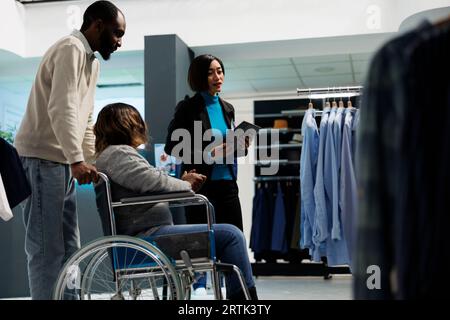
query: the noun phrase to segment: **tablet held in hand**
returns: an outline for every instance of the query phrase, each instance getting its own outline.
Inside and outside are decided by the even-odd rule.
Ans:
[[[262,128],[258,126],[246,121],[242,121],[234,130],[235,132],[239,129],[244,131],[245,132],[250,129],[254,129],[257,133],[259,129],[261,129]]]

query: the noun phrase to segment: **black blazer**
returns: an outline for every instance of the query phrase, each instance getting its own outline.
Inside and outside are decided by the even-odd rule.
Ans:
[[[0,170],[8,201],[11,209],[27,198],[31,193],[31,187],[26,177],[25,172],[18,154],[15,148],[4,139],[0,137]]]
[[[194,154],[200,152],[202,155],[205,148],[212,142],[208,141],[202,141],[202,150],[194,150],[194,121],[201,121],[202,125],[202,137],[206,130],[211,129],[211,125],[206,107],[206,103],[200,93],[196,93],[193,97],[181,101],[176,105],[174,116],[169,125],[166,138],[165,151],[168,154],[172,155],[172,149],[181,141],[171,141],[172,133],[177,129],[182,128],[188,130],[191,136],[191,159],[190,164],[182,163],[182,172],[195,169],[197,173],[200,173],[204,175],[209,179],[211,176],[213,166],[202,162],[201,164],[194,164]],[[219,99],[219,100],[228,129],[231,128],[231,123],[234,122],[235,116],[234,106],[220,98]],[[233,178],[236,180],[236,165],[228,165]]]

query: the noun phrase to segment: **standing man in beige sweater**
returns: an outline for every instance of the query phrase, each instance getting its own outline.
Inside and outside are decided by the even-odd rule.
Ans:
[[[75,179],[81,184],[88,184],[98,179],[96,168],[91,164],[94,158],[95,148],[95,137],[93,133],[93,113],[95,89],[99,72],[99,62],[93,53],[97,50],[104,60],[108,60],[111,54],[121,45],[126,26],[124,15],[115,5],[108,1],[96,1],[87,8],[84,14],[82,28],[56,42],[43,56],[30,94],[26,111],[15,140],[15,144],[32,188],[32,195],[26,200],[24,209],[25,237],[25,250],[27,255],[29,284],[32,299],[51,299],[54,283],[63,264],[73,252],[80,248],[80,240],[76,206]]]

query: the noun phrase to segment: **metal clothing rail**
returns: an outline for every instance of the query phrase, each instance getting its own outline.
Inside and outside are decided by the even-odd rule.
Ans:
[[[308,98],[322,98],[319,96],[328,97],[345,97],[361,95],[364,86],[345,86],[343,87],[331,87],[315,88],[301,89],[297,88],[297,95]]]

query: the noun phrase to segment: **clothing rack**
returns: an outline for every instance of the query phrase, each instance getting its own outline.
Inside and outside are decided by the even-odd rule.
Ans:
[[[312,99],[319,99],[338,98],[348,98],[356,96],[361,96],[363,88],[362,86],[348,86],[346,87],[337,87],[317,88],[301,89],[297,88],[297,95],[301,98],[310,99],[310,103]],[[282,110],[281,113],[282,115],[291,116],[303,116],[308,111],[304,109],[292,109],[290,110]],[[316,110],[315,115],[319,117],[323,115],[321,110]]]
[[[261,195],[266,203],[272,203],[262,207],[264,215],[254,215],[255,220],[252,224],[258,221],[255,236],[259,235],[258,240],[271,238],[272,233],[265,229],[272,229],[274,224],[276,197],[277,191],[275,187],[279,183],[282,190],[284,200],[286,225],[291,228],[286,228],[288,251],[273,250],[268,243],[263,242],[264,249],[254,250],[255,260],[252,264],[253,276],[321,276],[328,280],[331,274],[346,274],[350,272],[348,266],[337,266],[329,267],[325,258],[320,262],[309,261],[311,257],[307,249],[302,249],[298,246],[294,246],[298,241],[293,233],[300,228],[300,217],[295,214],[299,211],[300,175],[299,169],[300,159],[300,152],[294,155],[294,151],[301,151],[302,142],[295,144],[291,143],[294,133],[301,133],[301,118],[306,112],[304,105],[313,99],[326,102],[325,97],[312,98],[312,93],[333,94],[340,96],[347,100],[342,91],[355,95],[360,92],[361,87],[345,87],[334,88],[298,89],[301,99],[263,100],[254,102],[254,116],[255,124],[261,126],[259,134],[267,134],[273,130],[283,133],[276,142],[264,142],[264,146],[259,144],[255,150],[281,147],[278,160],[258,159],[255,163],[255,175],[253,179],[256,191],[266,188],[266,194]],[[261,171],[265,164],[273,164],[277,162],[280,166],[280,171],[274,176],[263,175]],[[274,121],[280,118],[286,119],[289,125],[285,128],[274,128]],[[261,232],[269,232],[270,237],[261,237]],[[322,112],[316,109],[315,116],[321,116]],[[279,263],[281,259],[286,263]],[[283,215],[276,216],[282,219]],[[274,233],[279,236],[281,232]],[[337,95],[339,89],[341,94]]]

